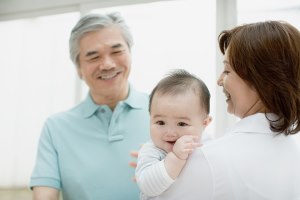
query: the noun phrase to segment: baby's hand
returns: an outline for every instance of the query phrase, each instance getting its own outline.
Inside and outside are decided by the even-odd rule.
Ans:
[[[177,157],[178,158],[182,160],[186,160],[188,158],[189,154],[191,154],[195,148],[196,148],[202,145],[199,142],[199,137],[197,136],[189,135],[185,135],[177,139],[177,140],[173,147],[173,152]]]

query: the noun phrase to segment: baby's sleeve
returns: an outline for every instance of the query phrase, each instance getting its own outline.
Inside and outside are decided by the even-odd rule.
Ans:
[[[142,193],[147,196],[151,197],[158,196],[170,187],[174,182],[174,181],[169,175],[166,170],[164,163],[165,154],[151,143],[144,144],[139,153],[137,164],[136,172],[135,172],[137,183]]]

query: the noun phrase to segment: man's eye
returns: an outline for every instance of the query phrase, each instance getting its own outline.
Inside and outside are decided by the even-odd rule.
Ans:
[[[164,121],[157,121],[156,124],[161,125],[165,125]]]
[[[186,126],[189,125],[183,122],[179,122],[178,125],[179,126]]]
[[[95,56],[97,57],[93,57],[89,60],[92,61],[99,59],[99,56]]]
[[[120,54],[124,51],[121,50],[117,50],[119,51],[115,51],[111,54]]]

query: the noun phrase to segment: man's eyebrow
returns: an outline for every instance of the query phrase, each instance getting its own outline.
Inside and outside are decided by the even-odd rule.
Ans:
[[[90,51],[86,53],[85,56],[87,57],[92,56],[96,54],[100,54],[99,53],[98,51]],[[118,43],[113,45],[110,47],[113,49],[119,48],[123,46],[121,43]]]
[[[117,48],[124,46],[120,43],[118,43],[116,44],[111,46],[111,48],[114,48],[112,49]]]
[[[85,56],[88,57],[99,53],[96,51],[90,51],[86,53]]]

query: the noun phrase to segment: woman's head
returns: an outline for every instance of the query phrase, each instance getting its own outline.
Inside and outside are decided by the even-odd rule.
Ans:
[[[271,129],[279,133],[290,134],[297,133],[300,129],[299,121],[300,115],[300,32],[294,27],[288,23],[275,21],[267,21],[239,26],[233,29],[223,31],[219,36],[219,46],[222,53],[226,55],[228,64],[232,69],[245,83],[252,91],[256,92],[260,101],[261,101],[264,112],[270,112],[274,113],[279,117],[277,121],[270,121]]]

